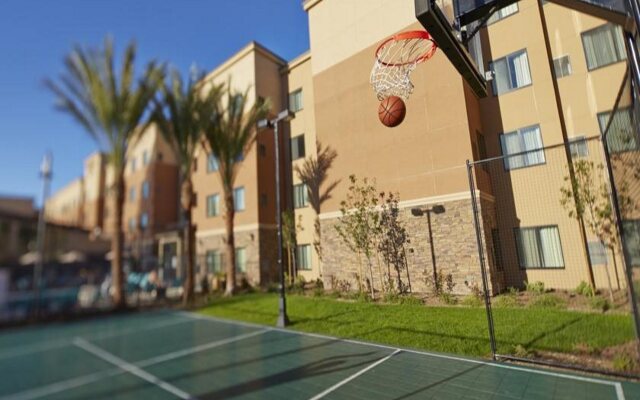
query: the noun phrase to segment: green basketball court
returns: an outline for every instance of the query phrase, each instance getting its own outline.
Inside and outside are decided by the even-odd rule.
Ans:
[[[406,399],[410,398],[453,399],[640,399],[640,384],[517,366],[358,342],[215,319],[190,313],[168,311],[126,315],[59,325],[10,330],[0,335],[0,399],[105,399],[178,398],[219,399],[223,398],[342,399]]]

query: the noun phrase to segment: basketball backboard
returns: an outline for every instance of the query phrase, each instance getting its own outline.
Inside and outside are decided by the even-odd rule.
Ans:
[[[484,25],[493,13],[518,1],[519,0],[414,0],[416,17],[433,38],[438,46],[445,54],[454,66],[478,96],[484,98],[487,94],[487,82],[485,78],[484,65],[480,38],[478,34],[478,28]],[[549,1],[586,14],[603,19],[622,26],[625,30],[631,30],[633,25],[625,6],[625,0],[549,0]]]

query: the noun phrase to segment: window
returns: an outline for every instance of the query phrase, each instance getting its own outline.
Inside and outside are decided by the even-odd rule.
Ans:
[[[570,59],[568,55],[553,59],[554,66],[554,70],[556,78],[561,78],[566,76],[571,75],[572,71],[570,61]]]
[[[571,138],[569,140],[569,149],[572,157],[579,158],[588,156],[588,151],[587,142],[584,136],[579,137]]]
[[[607,265],[607,255],[605,247],[603,243],[599,241],[592,241],[588,243],[588,251],[590,260],[592,265]]]
[[[306,184],[298,184],[293,186],[294,198],[294,208],[302,208],[308,206],[308,190]]]
[[[211,217],[218,216],[219,214],[219,194],[215,194],[207,196],[207,217]]]
[[[291,139],[291,160],[296,160],[305,157],[305,148],[304,135],[300,135]]]
[[[145,180],[142,185],[141,192],[142,190],[142,195],[143,199],[147,199],[149,196],[149,182]]]
[[[244,159],[244,154],[241,152],[236,156],[234,161],[237,163],[238,162],[242,162]]]
[[[542,150],[543,145],[539,126],[535,126],[523,128],[513,132],[503,134],[500,136],[502,151],[504,157],[504,166],[506,170],[516,169],[541,164],[545,162],[544,150]]]
[[[501,244],[498,229],[491,229],[493,255],[495,266],[498,271],[503,271],[503,266],[501,252]]]
[[[596,69],[626,59],[626,51],[621,30],[620,28],[612,24],[606,24],[589,31],[582,33],[582,39],[588,70]]]
[[[522,50],[499,59],[490,63],[489,68],[494,74],[494,78],[492,81],[494,95],[498,95],[532,84],[530,73],[527,54],[526,50]]]
[[[298,269],[303,270],[311,270],[311,245],[307,244],[299,245],[296,247],[297,265]]]
[[[136,162],[135,158],[132,158],[130,162],[130,168],[132,173],[136,171]]]
[[[130,218],[129,221],[129,231],[132,232],[135,230],[136,226],[136,219],[134,218]]]
[[[542,226],[544,227],[516,228],[515,231],[519,264],[521,268],[563,268],[564,264],[561,243],[557,226]]]
[[[235,211],[241,211],[245,210],[245,189],[244,187],[234,188],[234,207]]]
[[[148,225],[148,215],[145,211],[140,217],[140,228],[142,229],[146,229]]]
[[[509,5],[498,10],[494,13],[491,16],[487,21],[487,25],[490,24],[494,23],[518,12],[518,7],[517,3],[512,3],[514,4]]]
[[[302,89],[299,89],[289,94],[289,107],[290,111],[295,112],[297,112],[303,109],[302,93]]]
[[[219,166],[218,161],[215,155],[211,154],[209,154],[207,158],[207,172],[213,172],[218,171]]]
[[[147,150],[144,150],[142,160],[143,158],[143,164],[144,166],[148,165],[149,161],[149,154]]]
[[[623,220],[622,225],[624,237],[624,249],[628,254],[630,258],[631,264],[634,267],[640,267],[640,220]]]
[[[129,201],[133,202],[134,201],[135,201],[136,192],[135,191],[135,187],[131,187],[129,190]]]
[[[207,271],[208,273],[215,274],[222,272],[222,268],[221,255],[219,251],[215,250],[208,250],[205,255]]]
[[[235,263],[236,272],[243,273],[247,272],[246,271],[246,249],[244,248],[236,248],[235,253],[236,258]]]
[[[624,108],[618,110],[614,116],[606,136],[608,146],[611,153],[616,153],[628,151],[640,150],[633,122],[632,108]],[[604,133],[610,118],[611,112],[598,113],[598,120],[601,132]]]

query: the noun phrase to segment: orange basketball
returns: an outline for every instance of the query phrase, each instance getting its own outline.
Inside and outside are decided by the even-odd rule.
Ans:
[[[406,109],[404,101],[400,97],[394,96],[390,96],[381,101],[379,107],[378,111],[378,115],[380,120],[385,126],[390,127],[395,127],[402,123],[405,117],[406,113]]]

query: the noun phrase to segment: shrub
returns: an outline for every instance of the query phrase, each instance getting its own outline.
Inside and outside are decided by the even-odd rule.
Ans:
[[[401,299],[401,296],[395,291],[392,291],[384,293],[383,297],[383,301],[386,303],[390,303],[395,304],[400,303]]]
[[[400,296],[400,304],[407,305],[423,305],[423,303],[422,299],[411,295]]]
[[[508,294],[503,295],[499,295],[493,300],[492,305],[497,308],[513,308],[520,307],[520,304],[515,296]]]
[[[606,299],[599,296],[595,296],[590,298],[590,305],[592,309],[597,310],[604,312],[605,312],[611,308],[611,306],[610,302]]]
[[[450,293],[446,292],[442,293],[438,297],[442,302],[448,305],[454,305],[458,303],[458,299]]]
[[[516,297],[509,294],[503,294],[495,298],[491,304],[495,307],[500,308],[513,308],[520,307],[520,303]]]
[[[513,296],[517,296],[519,292],[518,288],[511,286],[507,288],[507,290],[508,294]]]
[[[324,285],[322,280],[318,278],[319,279],[316,279],[314,283],[313,294],[314,297],[320,297],[324,295],[325,294]]]
[[[624,353],[615,356],[613,360],[613,366],[614,370],[622,372],[627,372],[635,370],[637,367],[637,363],[631,355]]]
[[[483,301],[479,297],[474,294],[469,294],[471,295],[466,296],[462,299],[461,304],[470,307],[480,307],[483,305]]]
[[[555,295],[551,294],[540,294],[533,298],[529,305],[530,307],[537,308],[548,308],[561,309],[566,307],[566,302],[561,298]]]
[[[519,344],[515,346],[514,347],[512,351],[512,352],[515,357],[523,358],[527,358],[531,356],[531,352],[528,351],[525,346]]]
[[[425,283],[431,287],[434,295],[439,297],[443,294],[451,294],[455,285],[452,274],[435,273],[435,278],[429,275],[425,278]]]
[[[297,294],[304,294],[306,283],[306,281],[302,275],[298,275],[295,279],[294,283],[292,284],[290,289],[292,293]]]
[[[525,290],[528,292],[536,294],[541,294],[545,293],[545,287],[544,283],[540,281],[535,281],[537,282],[524,282],[525,286]]]
[[[581,295],[588,297],[593,297],[595,294],[593,289],[589,284],[582,280],[575,290],[576,294]]]

